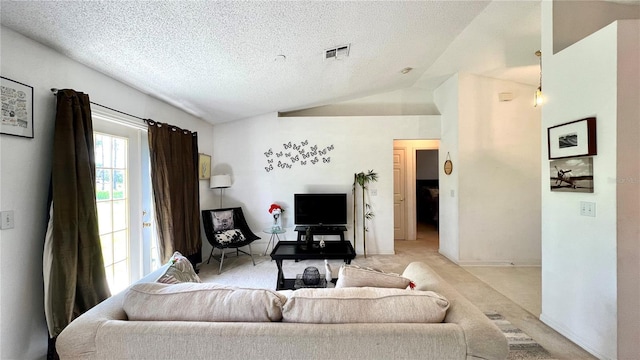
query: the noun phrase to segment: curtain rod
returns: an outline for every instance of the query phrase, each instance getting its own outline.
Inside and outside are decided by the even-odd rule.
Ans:
[[[90,101],[91,104],[105,108],[124,115],[138,119],[143,121],[147,124],[150,120],[151,119],[147,119],[130,114],[101,104]],[[56,96],[59,89],[55,88],[51,88],[51,92]]]

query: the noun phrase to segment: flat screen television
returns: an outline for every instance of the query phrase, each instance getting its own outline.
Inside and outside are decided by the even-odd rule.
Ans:
[[[306,193],[302,194],[294,194],[294,221],[296,225],[342,225],[347,224],[347,195],[344,193]]]

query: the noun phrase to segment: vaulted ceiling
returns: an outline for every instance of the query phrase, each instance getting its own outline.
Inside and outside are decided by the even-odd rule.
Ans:
[[[75,60],[215,124],[276,111],[283,112],[330,104],[410,87],[432,90],[453,73],[463,71],[535,85],[539,77],[538,60],[533,53],[540,47],[540,1],[468,1],[226,1],[2,1],[1,21],[3,25],[58,51]],[[350,44],[349,54],[338,59],[324,59],[325,49]],[[408,66],[414,69],[406,74],[400,72]]]

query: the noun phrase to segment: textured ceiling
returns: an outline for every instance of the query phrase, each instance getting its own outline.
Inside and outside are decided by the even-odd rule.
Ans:
[[[539,1],[476,1],[471,1],[349,2],[345,1],[289,2],[278,1],[253,2],[173,1],[142,2],[64,1],[2,2],[1,21],[3,25],[46,45],[82,63],[213,123],[235,120],[270,112],[297,110],[413,86],[434,87],[448,74],[458,71],[467,71],[529,83],[537,83],[536,59],[532,55],[539,45]],[[340,60],[323,60],[324,48],[351,43],[350,57]],[[403,76],[399,71],[412,66],[413,71]],[[279,54],[285,55],[287,60],[275,60]],[[489,65],[478,65],[481,60]]]

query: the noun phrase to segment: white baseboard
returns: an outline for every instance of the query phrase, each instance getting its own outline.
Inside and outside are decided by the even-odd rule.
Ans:
[[[449,254],[441,249],[439,249],[438,252],[449,260],[456,264],[458,264],[458,259],[450,254]]]
[[[599,359],[604,360],[615,360],[615,357],[612,358],[605,355],[590,346],[588,342],[577,335],[569,329],[558,323],[552,319],[547,317],[544,313],[540,315],[540,320],[559,333],[585,350],[593,355]]]

